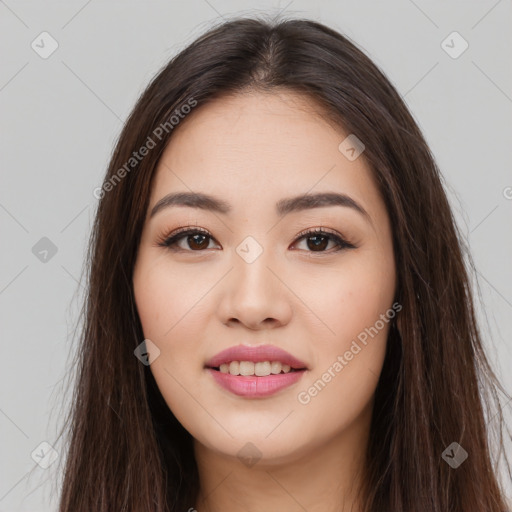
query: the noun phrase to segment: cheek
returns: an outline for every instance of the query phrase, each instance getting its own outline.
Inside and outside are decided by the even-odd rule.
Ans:
[[[392,259],[377,261],[373,252],[356,257],[338,270],[336,280],[325,280],[316,304],[322,320],[330,329],[324,335],[315,337],[315,364],[308,379],[303,385],[298,400],[310,413],[309,418],[317,424],[320,418],[332,425],[341,426],[355,418],[371,399],[376,387],[385,356],[387,339],[391,321],[395,315],[393,304],[395,285],[394,263]]]
[[[176,267],[166,264],[165,257],[157,259],[148,257],[142,257],[135,270],[133,279],[135,300],[141,323],[146,337],[152,339],[164,348],[175,336],[175,332],[184,324],[190,324],[192,310],[204,291],[201,287],[194,286],[186,272],[178,272]]]
[[[372,340],[368,346],[354,349],[356,353],[349,362],[345,356],[345,352],[341,352],[335,357],[324,367],[313,372],[310,380],[302,386],[298,393],[297,399],[302,417],[302,428],[305,435],[313,437],[318,436],[318,427],[322,426],[322,432],[325,437],[333,436],[340,432],[350,430],[352,426],[357,430],[365,425],[365,420],[361,421],[363,415],[368,412],[368,408],[372,409],[372,402],[385,354],[385,339],[381,337]],[[338,355],[342,358],[338,361]]]
[[[197,391],[197,378],[203,368],[204,356],[200,349],[201,340],[204,336],[204,324],[197,318],[207,313],[201,313],[201,298],[211,285],[197,286],[190,285],[193,277],[182,271],[178,272],[161,260],[156,263],[142,258],[138,263],[133,278],[135,301],[145,338],[150,340],[158,346],[160,354],[151,364],[150,369],[166,403],[178,419],[187,430],[194,432],[198,424],[209,421],[207,415],[203,416],[204,411],[196,404],[208,402]],[[191,399],[192,393],[197,400]]]
[[[202,370],[204,362],[204,355],[201,351],[201,341],[204,337],[204,320],[209,314],[202,309],[207,302],[200,300],[211,286],[208,282],[202,282],[200,286],[189,273],[178,271],[161,258],[155,265],[148,257],[147,261],[141,260],[139,266],[134,273],[134,291],[137,309],[145,338],[155,343],[160,351],[159,356],[152,363],[150,368],[166,401],[177,400],[181,402],[188,399],[179,384],[185,385],[186,389],[194,389],[194,380]]]
[[[336,279],[332,279],[332,274],[315,282],[303,282],[305,287],[302,293],[304,297],[308,296],[307,290],[317,289],[314,306],[322,320],[329,329],[326,335],[321,337],[324,341],[323,348],[319,352],[331,358],[334,352],[341,353],[349,349],[351,341],[359,336],[364,339],[364,334],[376,324],[392,305],[395,288],[395,274],[392,260],[377,262],[374,253],[359,254],[336,270]],[[384,325],[380,321],[377,326],[378,331],[384,331],[389,322]]]

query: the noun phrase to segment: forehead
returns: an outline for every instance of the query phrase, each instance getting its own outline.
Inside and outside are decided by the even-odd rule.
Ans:
[[[363,157],[350,162],[338,148],[340,143],[350,134],[326,121],[322,111],[314,101],[291,92],[271,93],[258,93],[252,92],[220,98],[196,108],[175,130],[160,160],[154,180],[150,208],[164,195],[172,191],[200,191],[221,196],[236,207],[246,208],[249,202],[258,201],[261,208],[267,199],[272,206],[281,198],[316,191],[331,190],[351,195],[363,203],[379,201],[378,193]]]

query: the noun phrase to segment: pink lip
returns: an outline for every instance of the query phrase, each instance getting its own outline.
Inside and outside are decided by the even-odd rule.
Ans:
[[[208,367],[207,370],[219,385],[236,395],[251,398],[265,397],[273,394],[288,386],[292,385],[300,379],[306,370],[301,370],[284,374],[278,374],[261,377],[255,376],[235,376],[228,373],[223,373]]]
[[[307,369],[307,365],[287,352],[275,346],[269,345],[263,345],[254,347],[243,345],[238,345],[222,351],[209,360],[205,366],[209,368],[215,368],[224,363],[229,363],[232,361],[253,361],[251,362],[278,361],[295,369]],[[257,377],[259,380],[263,377]]]

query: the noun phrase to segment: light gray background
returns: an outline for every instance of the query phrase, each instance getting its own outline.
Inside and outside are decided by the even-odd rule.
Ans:
[[[489,323],[483,325],[489,356],[507,388],[511,391],[512,269],[512,175],[510,163],[512,140],[512,7],[510,1],[315,1],[258,2],[217,0],[167,1],[40,1],[0,0],[0,43],[2,50],[0,76],[1,167],[0,216],[2,239],[0,287],[2,362],[0,397],[1,466],[0,471],[0,511],[56,511],[57,501],[50,497],[57,464],[42,470],[30,456],[43,440],[53,444],[63,409],[62,380],[68,367],[73,329],[84,290],[80,281],[87,240],[97,204],[92,191],[101,184],[113,144],[134,102],[162,64],[220,18],[265,11],[320,20],[350,37],[380,66],[403,96],[422,129],[444,175],[460,227],[469,242],[478,271],[479,284]],[[50,33],[60,46],[48,59],[41,58],[30,46],[44,30]],[[455,60],[446,53],[440,43],[455,30],[469,43],[469,48]],[[44,236],[56,245],[58,252],[45,263],[36,258],[31,249]]]

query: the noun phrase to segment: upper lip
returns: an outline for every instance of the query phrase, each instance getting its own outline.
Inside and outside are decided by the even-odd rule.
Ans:
[[[226,349],[217,354],[206,363],[206,367],[214,368],[218,367],[222,364],[234,361],[249,361],[253,362],[276,361],[286,364],[295,369],[307,369],[307,365],[284,350],[272,345],[249,346],[245,345],[238,345]]]

